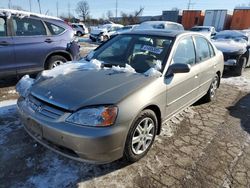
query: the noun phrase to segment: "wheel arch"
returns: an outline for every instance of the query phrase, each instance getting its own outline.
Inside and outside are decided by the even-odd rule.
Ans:
[[[221,77],[222,75],[220,71],[217,71],[216,74],[218,75],[219,79],[218,84],[218,88],[219,88],[221,80]]]
[[[161,112],[160,108],[156,105],[150,105],[146,107],[142,110],[152,110],[155,114],[157,118],[158,124],[157,131],[157,135],[159,135],[161,131],[162,123]]]
[[[68,52],[66,51],[55,51],[51,53],[47,55],[47,56],[44,62],[44,69],[46,69],[48,65],[48,61],[50,57],[51,58],[53,56],[58,55],[63,57],[67,59],[67,61],[72,61],[73,59],[72,55]]]

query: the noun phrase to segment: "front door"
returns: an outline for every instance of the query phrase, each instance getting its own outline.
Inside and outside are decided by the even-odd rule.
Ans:
[[[12,37],[9,34],[8,28],[7,25],[7,21],[6,17],[0,17],[0,76],[15,74],[16,74],[16,68],[14,52],[13,41]]]
[[[190,72],[186,73],[177,73],[173,75],[165,77],[165,83],[167,87],[167,93],[166,98],[167,96],[166,102],[167,100],[166,108],[167,118],[171,117],[174,114],[185,107],[193,103],[197,97],[199,85],[199,67],[195,63],[196,56],[195,55],[195,51],[194,44],[193,40],[191,36],[180,39],[178,43],[176,50],[172,58],[172,64],[176,63],[180,63],[189,64],[191,68]]]
[[[53,47],[52,39],[48,40],[46,29],[42,21],[38,19],[30,18],[27,17],[23,18],[14,17],[13,20],[14,31],[15,35],[13,38],[15,42],[15,46],[14,50],[15,52],[17,63],[17,71],[18,73],[38,71],[43,70],[43,67],[46,56]]]

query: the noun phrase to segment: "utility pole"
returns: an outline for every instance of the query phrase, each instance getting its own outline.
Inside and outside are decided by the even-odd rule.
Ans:
[[[58,0],[57,0],[56,4],[57,14],[57,18],[59,15],[59,9]]]
[[[69,19],[71,19],[70,12],[70,3],[68,3],[68,9]]]
[[[118,0],[116,0],[116,20],[117,18],[117,14],[118,4]]]
[[[9,0],[8,7],[10,10],[12,6],[11,4],[11,0]]]
[[[41,11],[41,7],[40,0],[36,0],[38,1],[40,14],[43,13]]]
[[[189,10],[191,5],[191,0],[189,0],[188,3],[187,9]]]
[[[31,0],[29,0],[29,3],[30,13],[32,10]]]

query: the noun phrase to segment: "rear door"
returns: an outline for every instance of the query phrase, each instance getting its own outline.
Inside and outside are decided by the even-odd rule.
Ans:
[[[14,55],[13,41],[12,37],[10,35],[10,31],[9,31],[6,17],[0,17],[0,76],[15,74],[16,74],[15,56]]]
[[[186,73],[177,73],[173,75],[167,76],[165,78],[165,83],[167,87],[167,104],[166,106],[167,118],[171,117],[174,114],[185,107],[193,103],[197,98],[198,91],[199,87],[199,67],[195,63],[196,56],[195,55],[195,51],[193,39],[190,35],[187,37],[183,38],[179,41],[175,52],[172,58],[172,64],[177,63],[190,64],[191,68],[190,72]]]
[[[199,84],[200,86],[199,91],[199,95],[203,95],[207,92],[214,77],[216,72],[216,68],[215,61],[216,63],[214,50],[209,41],[203,37],[199,36],[195,36],[194,39],[195,37],[196,55],[196,60],[200,70]]]
[[[13,24],[15,36],[13,37],[15,44],[15,49],[14,47],[16,57],[17,65],[17,73],[24,73],[38,71],[43,70],[46,57],[52,47],[52,41],[51,37],[47,36],[47,31],[43,22],[39,19],[24,17],[26,18],[13,17]]]

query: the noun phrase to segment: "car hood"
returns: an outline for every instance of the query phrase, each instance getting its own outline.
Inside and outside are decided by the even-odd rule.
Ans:
[[[224,53],[228,53],[241,52],[242,54],[246,52],[247,48],[246,49],[247,45],[247,44],[243,42],[237,42],[233,40],[213,40],[213,44],[217,47],[217,49],[223,52]]]
[[[91,30],[91,34],[92,34],[96,35],[101,33],[102,32],[107,32],[107,29],[105,28],[96,28]]]
[[[134,92],[153,81],[156,77],[147,77],[143,74],[127,73],[123,73],[115,72],[112,70],[86,70],[84,71],[77,71],[64,75],[60,75],[54,78],[49,79],[36,83],[31,89],[31,94],[36,97],[46,102],[65,109],[67,110],[74,111],[86,106],[108,104],[116,104],[123,99]]]

